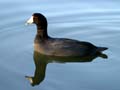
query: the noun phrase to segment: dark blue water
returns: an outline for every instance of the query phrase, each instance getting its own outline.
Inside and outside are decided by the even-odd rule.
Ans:
[[[119,36],[120,37],[120,0],[99,0],[101,1],[93,0],[62,0],[58,1],[54,0],[22,0],[18,1],[14,0],[0,0],[0,6],[1,10],[0,11],[0,90],[33,90],[31,89],[38,90],[78,90],[120,90],[120,77],[119,79],[120,73],[120,62],[119,58],[120,48],[119,46],[120,42]],[[57,37],[62,37],[80,40],[84,41],[88,41],[98,46],[105,46],[109,48],[108,50],[104,52],[108,55],[108,59],[104,59],[99,57],[95,59],[91,62],[85,63],[78,62],[70,63],[51,63],[47,64],[46,75],[43,81],[38,85],[34,87],[31,86],[29,81],[24,76],[34,76],[35,68],[35,64],[33,58],[33,41],[36,33],[36,29],[35,25],[25,26],[26,20],[35,12],[39,12],[43,14],[47,17],[49,25],[48,26],[48,32],[50,36]]]

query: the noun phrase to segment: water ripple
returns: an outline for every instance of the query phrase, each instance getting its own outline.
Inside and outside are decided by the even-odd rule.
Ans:
[[[68,68],[66,68],[66,71],[70,70],[70,74],[71,72],[73,73],[77,72],[78,78],[74,77],[73,79],[69,77],[69,79],[74,80],[78,81],[76,82],[81,83],[82,88],[87,87],[83,90],[87,90],[88,86],[89,86],[89,90],[93,90],[93,88],[96,90],[101,90],[105,88],[107,90],[112,90],[111,88],[112,86],[113,90],[118,90],[120,89],[118,85],[116,85],[120,82],[118,76],[115,75],[120,75],[119,70],[119,63],[120,65],[119,56],[119,48],[120,50],[119,44],[120,30],[119,26],[120,20],[120,6],[119,8],[120,3],[118,0],[112,1],[114,0],[99,0],[101,1],[93,0],[70,0],[72,1],[66,0],[62,0],[58,1],[54,0],[48,1],[50,0],[29,0],[31,1],[25,0],[27,1],[23,0],[18,1],[14,0],[1,0],[0,3],[1,12],[0,17],[0,43],[1,41],[0,48],[0,56],[1,58],[0,63],[0,67],[4,73],[4,71],[8,71],[10,72],[5,74],[9,75],[5,77],[3,73],[2,77],[6,78],[10,75],[11,75],[10,78],[14,78],[17,79],[13,81],[11,80],[10,79],[10,83],[12,83],[12,87],[14,83],[17,90],[19,85],[22,87],[25,85],[21,84],[26,81],[24,80],[20,82],[22,83],[20,84],[15,82],[18,81],[19,75],[23,78],[26,73],[29,74],[27,73],[33,72],[34,67],[32,55],[33,53],[33,41],[35,36],[36,30],[35,32],[36,28],[35,25],[31,26],[28,26],[28,27],[24,25],[26,21],[31,15],[32,13],[37,12],[43,13],[47,18],[49,23],[48,28],[49,35],[55,37],[63,37],[75,39],[84,41],[88,41],[94,43],[95,45],[108,47],[109,49],[110,50],[106,51],[110,57],[108,61],[103,61],[98,63],[96,62],[88,64],[80,64],[79,66],[71,64],[70,66],[71,68],[71,65],[78,68],[73,68],[73,72]],[[49,88],[47,86],[47,89],[49,89],[53,90],[55,84],[57,80],[59,82],[55,85],[57,85],[61,84],[64,87],[69,80],[64,82],[65,81],[56,77],[58,74],[56,73],[54,77],[55,78],[47,79],[48,83],[43,83],[43,86],[50,83],[49,82],[52,80],[53,87]],[[77,87],[80,88],[79,85],[78,85],[73,84],[68,86],[75,86],[72,89],[67,87],[66,89],[72,90],[73,89]],[[77,80],[80,78],[79,76],[83,77],[84,80]],[[5,90],[4,87],[6,87],[5,83],[2,88],[1,90]],[[114,81],[111,77],[117,77]],[[59,68],[64,72],[64,68]],[[55,68],[58,66],[49,66]],[[2,81],[0,82],[4,82],[4,80],[0,78]],[[13,71],[15,75],[10,74],[10,73],[13,73]],[[25,90],[26,89],[20,88],[21,90]],[[6,79],[5,82],[9,83]],[[53,73],[51,73],[51,76],[53,76]],[[49,72],[48,74],[50,74],[50,69]],[[28,87],[26,90],[29,90]],[[99,79],[97,78],[99,75]],[[60,88],[61,89],[59,85],[58,88]],[[107,76],[112,75],[109,77]],[[103,83],[101,82],[106,81]],[[58,72],[60,75],[59,71]],[[86,76],[89,75],[91,76]]]

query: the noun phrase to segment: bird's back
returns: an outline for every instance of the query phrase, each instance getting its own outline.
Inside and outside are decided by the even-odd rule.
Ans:
[[[37,47],[35,47],[37,51],[43,54],[55,56],[83,56],[92,54],[96,53],[97,47],[90,43],[86,42],[79,41],[71,39],[60,38],[56,38],[52,39],[54,38],[50,38],[48,39],[43,42],[39,42],[34,45]]]

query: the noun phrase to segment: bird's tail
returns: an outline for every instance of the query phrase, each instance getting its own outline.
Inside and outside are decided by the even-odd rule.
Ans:
[[[97,49],[97,53],[98,53],[100,57],[104,58],[108,58],[108,56],[107,55],[102,53],[102,51],[109,49],[106,47],[98,47]]]
[[[101,52],[108,49],[107,47],[98,47],[97,50],[99,52]]]

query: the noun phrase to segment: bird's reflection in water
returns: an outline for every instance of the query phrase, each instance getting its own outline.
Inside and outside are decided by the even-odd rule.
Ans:
[[[107,56],[107,55],[100,53],[95,55],[80,57],[63,57],[49,56],[43,55],[39,53],[34,51],[34,61],[36,69],[35,68],[34,76],[33,77],[29,76],[24,76],[31,82],[29,83],[33,86],[38,85],[44,80],[46,71],[47,64],[50,63],[56,62],[61,63],[72,63],[76,62],[77,63],[82,62],[80,63],[85,62],[90,62],[94,60],[95,58],[100,57],[105,58],[106,60]]]

